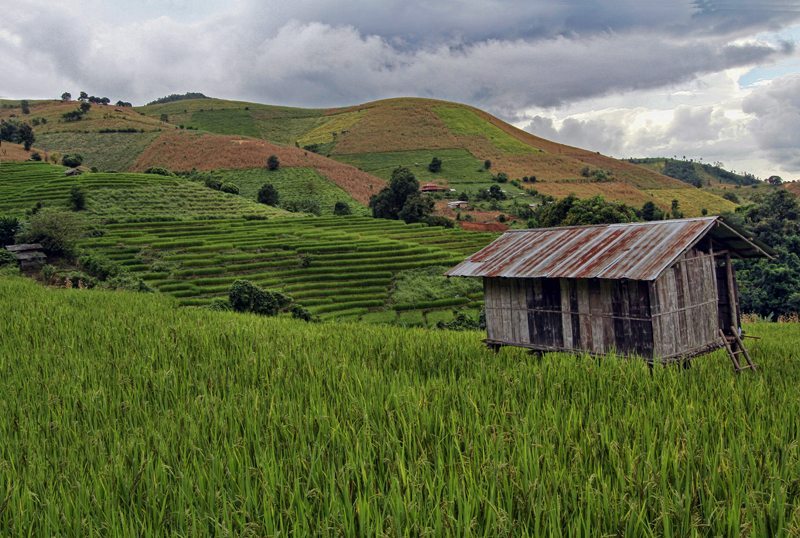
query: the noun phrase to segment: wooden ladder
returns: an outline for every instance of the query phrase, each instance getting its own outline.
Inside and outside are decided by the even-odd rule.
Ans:
[[[735,327],[731,327],[731,336],[726,335],[720,328],[720,334],[728,354],[733,364],[736,374],[745,369],[756,370],[757,366],[753,362],[738,333],[738,331]],[[740,357],[744,357],[744,363],[740,361]]]

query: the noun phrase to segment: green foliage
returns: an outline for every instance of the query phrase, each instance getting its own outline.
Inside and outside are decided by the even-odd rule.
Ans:
[[[275,155],[271,155],[267,158],[266,165],[268,170],[273,171],[278,170],[280,163],[278,157]]]
[[[122,269],[120,265],[104,256],[94,253],[86,253],[78,257],[77,263],[80,269],[99,280],[105,281],[112,277],[117,276],[122,273]]]
[[[73,211],[83,211],[86,207],[86,196],[84,191],[81,187],[77,185],[73,185],[70,189],[69,198],[69,202],[70,206]]]
[[[38,162],[42,161],[42,157],[41,154],[35,151],[31,153],[31,160],[34,161]]]
[[[40,243],[47,254],[68,257],[74,254],[77,241],[82,237],[86,230],[85,221],[75,213],[51,208],[45,208],[32,215],[17,236],[17,243]]]
[[[442,160],[438,157],[434,157],[431,161],[428,166],[428,170],[432,173],[437,173],[441,171],[442,167]]]
[[[402,271],[397,274],[393,282],[393,288],[390,296],[392,304],[419,304],[442,299],[457,298],[464,298],[481,293],[483,288],[480,279],[466,278],[448,278],[443,275],[449,267],[437,266]]]
[[[176,175],[171,171],[164,167],[160,167],[154,166],[147,168],[144,172],[145,174],[149,174],[165,176],[169,177]]]
[[[422,220],[429,226],[437,226],[447,228],[454,228],[455,224],[454,221],[446,217],[438,215],[429,215]]]
[[[435,325],[439,329],[443,329],[457,331],[463,331],[486,330],[486,325],[485,310],[481,310],[477,318],[471,317],[468,313],[461,311],[456,311],[454,314],[454,319],[448,322],[440,321]]]
[[[736,204],[740,204],[740,200],[736,193],[730,191],[726,191],[728,192],[723,193],[722,197],[727,200],[732,202]]]
[[[240,189],[236,184],[225,182],[220,187],[220,191],[225,193],[237,195],[240,193]]]
[[[762,202],[754,205],[743,211],[743,223],[755,237],[773,248],[777,252],[776,260],[737,261],[737,276],[740,286],[740,298],[742,310],[773,318],[783,315],[800,313],[800,206],[796,197],[781,188],[772,192],[765,197]]]
[[[406,202],[409,198],[419,194],[419,184],[414,175],[408,168],[402,167],[398,167],[393,171],[389,186],[380,191],[378,194],[371,197],[369,205],[375,218],[396,219],[400,218],[400,214],[403,209]],[[415,200],[414,204],[417,206],[413,211],[419,210],[419,203]],[[409,208],[409,216],[413,216],[412,208]]]
[[[352,211],[349,204],[346,202],[341,201],[337,201],[334,206],[333,214],[338,216],[342,216],[351,215]]]
[[[81,166],[83,162],[83,156],[79,154],[64,154],[62,157],[62,164],[68,167],[75,168]]]
[[[148,107],[150,105],[164,104],[182,100],[197,99],[210,99],[203,94],[199,92],[188,92],[184,94],[171,94],[164,97],[159,98],[147,103]]]
[[[16,257],[12,253],[8,251],[4,248],[0,247],[0,267],[16,267],[18,263]]]
[[[161,134],[157,131],[145,132],[123,132],[118,129],[111,132],[57,132],[38,134],[37,138],[42,147],[46,147],[51,151],[57,151],[61,153],[80,153],[84,158],[84,162],[103,171],[117,170],[122,171],[130,169],[144,150]]]
[[[23,144],[26,151],[29,150],[36,139],[32,128],[29,124],[20,122],[15,120],[0,120],[0,141],[9,141],[15,143]]]
[[[304,200],[288,200],[281,203],[281,208],[294,213],[309,213],[318,216],[322,215],[322,208],[319,202],[313,199],[306,199]]]
[[[503,172],[498,172],[493,178],[494,181],[498,183],[507,183],[509,178],[507,174]]]
[[[423,222],[428,218],[433,211],[434,207],[434,203],[433,199],[422,194],[412,194],[406,199],[398,215],[399,219],[407,223]]]
[[[672,199],[670,213],[671,218],[676,219],[683,218],[683,213],[680,209],[680,205],[678,199]]]
[[[488,159],[485,159],[483,165],[484,169],[487,170],[491,169],[492,163],[492,161]]]
[[[623,204],[606,201],[601,195],[587,199],[579,199],[572,194],[557,202],[543,205],[536,208],[533,217],[529,223],[530,227],[548,227],[633,222],[638,220],[635,210]]]
[[[229,300],[232,310],[239,312],[247,312],[267,316],[274,316],[285,309],[290,306],[292,302],[291,298],[279,292],[263,289],[249,281],[245,280],[237,280],[231,287],[229,293]]]
[[[19,220],[17,217],[9,216],[0,216],[0,248],[14,244],[14,240],[16,235],[20,230],[21,225]]]
[[[652,201],[648,201],[643,204],[640,214],[642,220],[647,221],[652,221],[663,220],[665,216],[664,212]]]
[[[280,199],[279,194],[277,190],[273,185],[269,183],[264,183],[259,190],[257,196],[257,201],[260,203],[272,206],[277,206]]]

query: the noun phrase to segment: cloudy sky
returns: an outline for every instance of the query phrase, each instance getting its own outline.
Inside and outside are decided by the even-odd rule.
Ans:
[[[458,101],[481,107],[537,135],[615,156],[687,156],[765,177],[776,173],[787,179],[800,179],[800,0],[406,0],[281,0],[84,0],[80,2],[17,0],[0,20],[0,98],[44,98],[82,91],[141,104],[164,94],[200,91],[212,96],[300,106],[338,106],[395,96],[424,96]]]

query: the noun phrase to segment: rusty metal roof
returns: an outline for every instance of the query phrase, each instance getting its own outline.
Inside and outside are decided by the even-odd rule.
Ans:
[[[597,225],[509,231],[489,245],[446,273],[450,276],[506,277],[511,278],[589,278],[654,280],[682,254],[710,232],[717,243],[739,257],[770,256],[768,247],[746,238],[744,233],[723,222],[720,217],[693,218],[639,223]]]

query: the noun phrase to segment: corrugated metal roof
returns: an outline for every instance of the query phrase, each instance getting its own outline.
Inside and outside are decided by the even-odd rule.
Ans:
[[[766,247],[750,241],[718,217],[704,217],[639,223],[598,225],[509,231],[489,245],[449,271],[447,276],[466,276],[528,278],[590,278],[654,280],[682,254],[708,233],[719,228],[719,239],[726,242],[726,248],[737,250],[740,257],[768,256]]]

